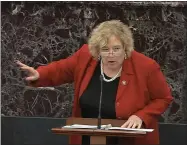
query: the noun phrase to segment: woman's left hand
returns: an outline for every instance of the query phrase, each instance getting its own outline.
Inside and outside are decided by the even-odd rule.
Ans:
[[[130,116],[129,119],[120,127],[129,128],[139,128],[137,129],[141,128],[142,124],[143,121],[137,116],[135,115]]]

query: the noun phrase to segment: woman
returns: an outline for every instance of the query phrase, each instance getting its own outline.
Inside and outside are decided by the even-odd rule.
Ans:
[[[40,67],[36,70],[18,61],[17,64],[25,71],[29,72],[29,77],[25,78],[31,85],[36,87],[55,86],[65,83],[70,83],[74,82],[75,92],[73,108],[73,117],[86,117],[97,118],[98,114],[98,107],[101,88],[100,83],[100,75],[103,79],[103,90],[102,118],[119,119],[127,120],[121,127],[136,128],[140,128],[144,125],[145,128],[154,128],[153,132],[148,134],[142,138],[136,138],[133,140],[133,144],[159,144],[158,123],[158,116],[162,114],[165,111],[172,100],[171,92],[162,73],[158,64],[153,59],[149,58],[144,55],[139,53],[134,50],[132,34],[129,28],[121,22],[117,20],[110,20],[112,21],[107,21],[100,24],[95,28],[91,34],[87,44],[83,45],[76,53],[66,59],[50,63],[49,65]],[[72,144],[81,144],[81,137],[74,138],[70,139]],[[86,142],[86,136],[83,140]]]

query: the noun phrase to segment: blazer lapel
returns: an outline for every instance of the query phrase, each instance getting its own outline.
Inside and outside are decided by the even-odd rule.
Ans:
[[[79,98],[83,93],[84,91],[87,87],[92,77],[96,67],[98,63],[98,61],[94,59],[91,59],[91,61],[88,65],[87,69],[85,70],[85,74],[81,83],[80,91],[79,94]]]
[[[132,61],[132,57],[129,58],[125,60],[124,59],[123,68],[121,74],[120,80],[119,82],[118,89],[116,97],[116,101],[118,101],[122,96],[123,98],[123,94],[124,94],[126,89],[127,89],[131,79],[133,75],[133,70]]]

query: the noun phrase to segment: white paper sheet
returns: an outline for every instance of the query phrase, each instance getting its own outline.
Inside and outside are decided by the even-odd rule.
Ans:
[[[84,129],[97,129],[97,126],[95,125],[86,125],[76,124],[72,124],[74,125],[64,126],[62,127],[67,128],[71,128]],[[109,125],[101,125],[102,130],[103,129],[107,127]]]
[[[128,128],[116,127],[112,127],[111,124],[107,124],[109,125],[101,125],[101,129],[112,130],[117,130],[132,131],[142,131],[147,132],[151,132],[155,129],[136,129]],[[95,125],[86,125],[78,124],[75,124],[71,125],[63,126],[63,128],[70,128],[85,129],[97,129],[97,126]]]
[[[131,131],[140,131],[151,132],[155,129],[135,129],[129,128],[115,127],[111,127],[107,129],[112,130],[118,130]]]

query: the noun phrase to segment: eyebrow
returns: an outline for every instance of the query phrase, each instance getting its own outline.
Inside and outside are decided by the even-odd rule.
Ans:
[[[112,48],[115,47],[123,47],[120,45],[116,45],[112,46]],[[103,46],[105,47],[101,47],[104,48],[109,48],[107,46]]]
[[[112,47],[123,47],[120,45],[115,45]]]

